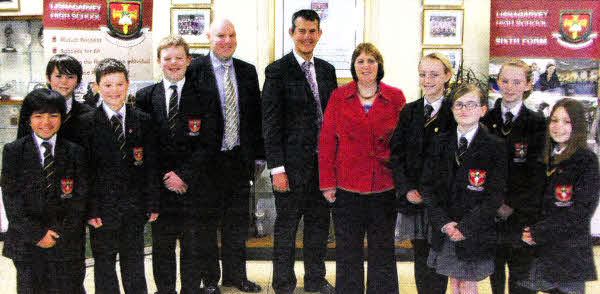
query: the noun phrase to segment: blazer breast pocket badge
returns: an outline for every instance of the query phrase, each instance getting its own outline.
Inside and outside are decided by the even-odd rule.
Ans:
[[[190,136],[198,136],[201,125],[201,119],[195,118],[188,120],[188,125],[190,132],[187,134]]]
[[[573,189],[572,185],[556,185],[555,188],[555,197],[558,201],[554,202],[556,206],[561,207],[571,206],[572,204],[571,198],[572,198]]]
[[[515,151],[513,161],[517,163],[521,163],[526,162],[526,160],[528,144],[519,142],[518,142],[514,144],[514,149]]]
[[[135,160],[134,164],[135,166],[139,166],[143,164],[143,147],[134,147],[133,150],[133,156]]]
[[[486,175],[486,171],[484,170],[474,169],[470,169],[468,174],[469,180],[469,185],[467,185],[467,189],[474,191],[483,191],[484,189],[483,185],[485,182]]]
[[[60,196],[61,199],[67,199],[72,198],[72,194],[74,182],[75,181],[71,178],[64,178],[60,180],[61,184],[61,189],[62,193]]]

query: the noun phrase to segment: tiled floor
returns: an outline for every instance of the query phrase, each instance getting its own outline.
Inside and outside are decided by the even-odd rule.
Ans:
[[[262,293],[274,293],[271,287],[272,273],[272,265],[270,261],[249,261],[247,266],[249,279],[258,282],[263,288]],[[8,259],[0,256],[0,293],[5,294],[16,293],[15,286],[15,273],[13,263]],[[400,286],[400,293],[416,293],[413,272],[413,264],[410,262],[399,262],[397,263]],[[149,293],[152,294],[156,290],[154,283],[151,266],[151,258],[149,254],[146,258],[145,267]],[[298,279],[298,287],[294,294],[306,293],[303,290],[303,280],[302,278],[304,274],[302,262],[296,262],[295,268]],[[88,267],[86,275],[85,286],[89,294],[94,293],[93,276],[93,267]],[[333,285],[335,281],[335,262],[327,262],[326,266],[327,270],[327,278]],[[586,293],[591,294],[596,293],[600,293],[600,281],[586,283]],[[489,282],[487,279],[479,283],[479,289],[481,294],[491,293]],[[600,269],[600,246],[594,248],[596,268]],[[222,288],[222,293],[239,293],[238,289],[232,288]],[[0,241],[0,251],[3,244]]]

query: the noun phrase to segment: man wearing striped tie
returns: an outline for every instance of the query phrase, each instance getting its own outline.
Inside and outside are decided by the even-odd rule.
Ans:
[[[47,89],[37,89],[27,94],[31,113],[26,119],[33,133],[5,145],[3,154],[2,179],[3,198],[9,223],[7,235],[3,250],[3,255],[12,259],[17,272],[16,283],[17,293],[77,293],[82,288],[79,277],[85,226],[85,201],[88,193],[87,176],[87,158],[83,149],[79,146],[57,135],[66,111],[65,100],[60,93]]]
[[[90,226],[90,238],[94,261],[94,275],[95,293],[120,294],[115,265],[117,252],[119,256],[122,285],[126,294],[147,294],[144,266],[144,242],[143,233],[146,222],[156,220],[158,216],[158,189],[161,181],[156,168],[155,135],[150,116],[130,104],[125,104],[129,85],[128,72],[123,63],[115,59],[109,58],[100,61],[95,70],[96,79],[103,102],[95,111],[84,115],[82,120],[87,124],[84,144],[90,155],[90,166],[92,183],[89,203],[88,222]]]
[[[180,266],[181,294],[197,293],[202,279],[202,268],[208,263],[218,264],[218,259],[206,260],[207,256],[203,251],[205,240],[199,236],[206,233],[207,227],[197,225],[204,222],[205,211],[210,211],[210,199],[213,193],[207,167],[218,149],[216,126],[216,117],[219,110],[217,98],[211,99],[206,90],[197,86],[193,79],[186,78],[185,74],[191,60],[189,46],[180,35],[172,35],[164,38],[159,42],[157,49],[157,60],[162,69],[163,79],[157,83],[139,90],[136,95],[136,106],[150,115],[158,137],[159,175],[163,180],[160,190],[160,217],[152,224],[153,242],[152,254],[154,278],[157,289],[156,294],[176,294],[176,242],[179,238],[180,249],[179,262]]]
[[[217,130],[219,151],[214,158],[211,173],[216,187],[211,211],[206,214],[204,223],[213,230],[207,237],[207,249],[205,253],[212,262],[204,268],[203,281],[206,287],[204,293],[208,294],[221,293],[218,284],[220,274],[219,270],[216,232],[219,220],[221,221],[222,259],[223,268],[222,277],[222,286],[233,287],[243,292],[261,292],[261,286],[247,279],[246,266],[246,241],[248,236],[250,183],[255,178],[255,166],[265,166],[259,162],[264,156],[261,129],[260,94],[257,73],[254,66],[237,58],[232,58],[237,46],[235,26],[228,19],[220,19],[213,22],[207,35],[210,43],[210,53],[192,61],[189,71],[192,79],[210,93],[201,99],[216,99],[219,103]]]

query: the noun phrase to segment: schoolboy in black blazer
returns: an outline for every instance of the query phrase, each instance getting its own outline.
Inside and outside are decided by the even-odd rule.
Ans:
[[[4,243],[3,255],[13,260],[17,273],[17,293],[80,293],[82,286],[79,276],[85,231],[85,202],[88,192],[88,164],[85,152],[80,146],[57,136],[65,106],[64,98],[57,92],[47,89],[37,89],[27,95],[31,113],[29,120],[33,133],[5,145],[3,153],[2,180],[3,198],[9,223],[7,237]]]
[[[104,103],[93,112],[86,115],[82,118],[88,125],[84,141],[91,158],[92,186],[89,203],[88,222],[92,227],[90,231],[90,240],[95,261],[94,268],[95,293],[119,294],[119,288],[115,266],[117,252],[120,260],[122,282],[125,293],[147,293],[143,256],[144,240],[143,236],[145,223],[149,220],[154,221],[158,216],[158,186],[160,179],[156,173],[155,132],[149,116],[130,104],[123,103],[127,97],[128,83],[127,69],[120,61],[108,58],[101,61],[96,68],[96,77]]]
[[[181,36],[169,36],[160,41],[157,51],[164,77],[162,81],[139,90],[136,95],[136,106],[150,115],[158,136],[157,150],[159,159],[158,175],[166,181],[160,188],[160,217],[152,224],[153,232],[153,271],[158,293],[176,293],[176,261],[175,252],[177,238],[180,242],[181,294],[196,293],[201,281],[202,271],[198,269],[209,263],[218,269],[218,249],[215,243],[211,258],[198,249],[204,248],[201,244],[207,242],[205,234],[205,225],[200,224],[212,197],[211,183],[208,177],[210,171],[209,164],[217,150],[216,117],[219,111],[217,101],[193,80],[184,77],[191,58],[188,45]],[[177,99],[175,105],[171,105],[171,97]],[[174,83],[177,93],[171,87]]]

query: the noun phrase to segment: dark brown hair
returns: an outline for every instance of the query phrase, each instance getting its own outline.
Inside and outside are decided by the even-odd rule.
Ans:
[[[474,84],[468,83],[460,86],[459,87],[456,91],[452,97],[452,104],[453,104],[461,97],[469,93],[474,92],[479,96],[480,107],[481,106],[486,106],[487,108],[487,99],[484,94],[483,90],[478,86]]]
[[[571,135],[567,142],[567,146],[565,150],[554,158],[553,164],[558,163],[568,158],[578,150],[578,149],[587,147],[587,126],[585,110],[582,104],[578,100],[567,98],[563,98],[557,102],[552,109],[546,128],[546,135],[544,152],[543,154],[545,163],[550,163],[550,159],[552,154],[555,143],[551,137],[549,131],[550,122],[557,109],[561,107],[564,108],[568,115],[571,122]]]

